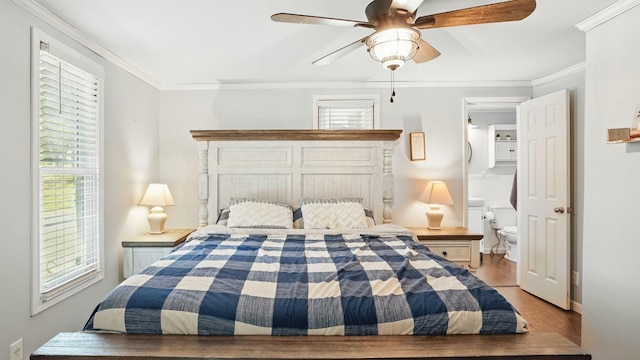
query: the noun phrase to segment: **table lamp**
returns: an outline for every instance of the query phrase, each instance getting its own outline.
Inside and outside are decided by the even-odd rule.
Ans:
[[[421,196],[420,200],[429,205],[429,209],[425,212],[427,219],[429,229],[441,229],[441,223],[444,215],[440,208],[441,205],[454,205],[453,201],[445,183],[441,181],[430,181]]]
[[[169,190],[167,184],[161,184],[153,183],[148,186],[144,195],[137,205],[152,206],[151,212],[148,216],[151,234],[160,234],[164,232],[164,225],[168,216],[164,211],[163,206],[173,206],[175,203]]]

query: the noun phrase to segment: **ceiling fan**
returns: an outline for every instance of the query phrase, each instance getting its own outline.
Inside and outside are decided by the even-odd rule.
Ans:
[[[368,21],[359,21],[335,18],[285,13],[278,13],[271,16],[272,20],[278,22],[371,28],[375,32],[314,61],[314,65],[324,65],[329,64],[341,57],[366,44],[369,53],[374,60],[381,62],[384,67],[393,71],[404,65],[405,61],[413,59],[415,63],[423,63],[434,59],[440,55],[439,51],[434,48],[421,38],[421,30],[466,25],[501,22],[522,20],[531,14],[536,7],[536,0],[513,0],[417,17],[417,10],[424,0],[374,0],[366,8],[365,13]]]

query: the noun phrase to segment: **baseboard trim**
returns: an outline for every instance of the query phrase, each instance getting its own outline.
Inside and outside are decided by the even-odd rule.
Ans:
[[[582,315],[582,304],[573,300],[571,302],[571,310]]]

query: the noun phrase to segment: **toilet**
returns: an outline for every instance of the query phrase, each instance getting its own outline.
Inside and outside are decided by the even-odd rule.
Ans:
[[[494,219],[490,223],[492,228],[496,229],[499,239],[503,241],[506,247],[505,259],[515,262],[518,262],[519,258],[519,253],[517,239],[518,238],[517,231],[517,211],[510,205],[494,205],[489,207],[490,211],[494,214]]]

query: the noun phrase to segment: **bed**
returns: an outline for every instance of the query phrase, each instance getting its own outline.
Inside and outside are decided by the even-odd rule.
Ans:
[[[183,246],[119,285],[99,304],[82,333],[60,333],[31,357],[49,356],[70,351],[73,342],[86,358],[97,349],[98,356],[140,358],[168,357],[209,358],[396,358],[464,358],[463,344],[478,341],[459,335],[441,339],[444,334],[492,334],[493,339],[521,345],[518,350],[508,351],[487,347],[475,356],[521,358],[538,351],[561,358],[588,358],[575,344],[549,340],[556,337],[527,334],[527,323],[503,297],[463,268],[430,252],[405,228],[392,224],[393,183],[392,158],[401,130],[345,131],[232,130],[228,131],[191,131],[198,144],[199,164],[198,188],[199,228]],[[389,341],[395,341],[397,352],[389,352]],[[380,343],[368,335],[387,335]],[[422,348],[433,342],[433,351]],[[304,354],[291,350],[305,348]],[[261,345],[263,350],[246,348]],[[166,349],[161,355],[157,346]]]
[[[146,334],[226,335],[433,335],[460,334],[505,334],[526,332],[526,322],[499,293],[471,275],[469,271],[431,253],[400,226],[382,225],[366,229],[306,230],[267,230],[209,226],[192,235],[184,246],[126,280],[110,293],[101,304],[85,330],[111,331]]]

